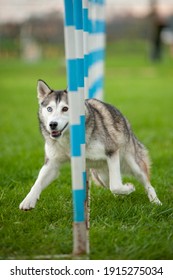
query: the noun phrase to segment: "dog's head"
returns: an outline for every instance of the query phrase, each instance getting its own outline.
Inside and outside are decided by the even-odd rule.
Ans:
[[[65,90],[54,90],[49,87],[44,81],[40,80],[38,80],[37,90],[37,94],[40,108],[39,109],[39,116],[41,124],[41,127],[49,134],[52,139],[56,139],[60,137],[67,129],[69,121],[69,112],[68,100],[67,91]]]

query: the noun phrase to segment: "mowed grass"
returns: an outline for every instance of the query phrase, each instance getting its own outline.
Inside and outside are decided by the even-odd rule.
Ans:
[[[131,122],[134,132],[138,137],[149,149],[153,164],[151,180],[163,205],[157,206],[150,204],[142,186],[133,178],[124,178],[125,181],[133,181],[137,191],[126,197],[114,197],[108,189],[99,188],[93,185],[91,189],[90,242],[90,259],[173,259],[173,86],[173,61],[167,54],[161,64],[152,64],[146,59],[146,55],[142,50],[136,53],[129,53],[117,48],[116,43],[108,46],[106,64],[105,100],[117,106]],[[72,198],[70,165],[66,164],[62,169],[59,179],[53,183],[43,193],[35,209],[27,212],[20,211],[18,207],[20,203],[32,186],[44,161],[44,143],[39,131],[37,116],[37,108],[36,87],[37,79],[42,78],[53,87],[58,89],[67,88],[65,65],[62,56],[55,59],[46,60],[33,64],[29,64],[13,59],[4,59],[0,61],[0,98],[1,116],[0,121],[1,129],[0,146],[0,243],[0,259],[32,259],[40,255],[68,254],[72,253]]]

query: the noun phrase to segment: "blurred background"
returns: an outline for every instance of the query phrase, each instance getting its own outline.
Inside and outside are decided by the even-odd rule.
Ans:
[[[31,62],[47,57],[56,57],[60,49],[63,48],[64,41],[63,24],[63,0],[48,0],[0,0],[1,9],[0,10],[0,58],[18,57]],[[117,49],[120,45],[119,51],[135,52],[140,51],[143,47],[143,51],[147,52],[151,59],[155,60],[160,59],[162,50],[162,44],[168,46],[173,56],[173,0],[106,0],[106,5],[105,9],[107,22],[107,39],[108,43],[113,41],[117,43]],[[160,45],[158,46],[160,54],[153,53],[152,45],[154,41],[162,40],[155,43]],[[121,43],[123,41],[123,49]]]

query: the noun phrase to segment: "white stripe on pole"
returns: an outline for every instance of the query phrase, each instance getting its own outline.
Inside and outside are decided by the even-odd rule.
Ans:
[[[97,63],[93,64],[90,68],[90,74],[89,87],[91,88],[94,83],[98,78],[103,76],[103,74],[104,62],[102,61],[98,61]]]

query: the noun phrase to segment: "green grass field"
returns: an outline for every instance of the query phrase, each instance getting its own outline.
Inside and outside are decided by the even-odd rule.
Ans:
[[[126,197],[114,197],[108,189],[97,188],[94,184],[91,189],[90,259],[173,259],[173,60],[166,54],[162,63],[152,64],[147,60],[145,51],[141,49],[135,54],[132,49],[129,53],[121,47],[117,48],[116,43],[108,46],[106,63],[105,100],[117,106],[125,115],[131,123],[136,135],[149,149],[153,164],[152,171],[152,182],[163,205],[157,206],[150,204],[142,186],[136,180],[129,178],[136,185],[136,192]],[[39,255],[70,254],[72,250],[72,199],[70,169],[68,164],[62,168],[60,178],[43,192],[40,200],[34,210],[27,212],[23,212],[18,209],[19,204],[25,196],[34,182],[41,166],[44,161],[43,140],[40,135],[37,118],[37,108],[36,87],[37,79],[42,78],[55,88],[66,88],[66,74],[64,62],[62,57],[46,60],[33,64],[27,64],[16,59],[0,59],[0,101],[1,114],[0,123],[1,129],[0,148],[0,259],[32,259]]]

